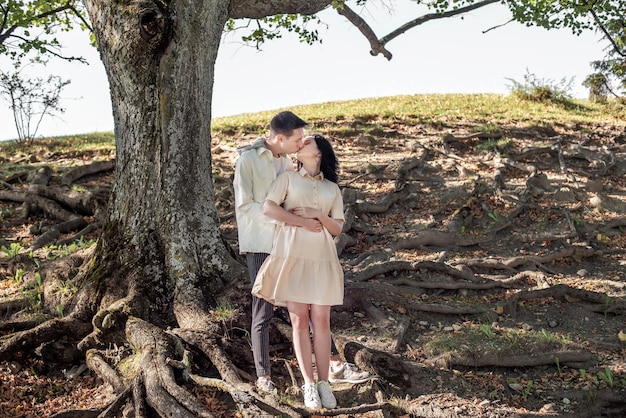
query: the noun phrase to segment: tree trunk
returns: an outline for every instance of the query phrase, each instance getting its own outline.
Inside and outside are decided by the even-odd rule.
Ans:
[[[121,288],[136,288],[139,292],[133,304],[134,314],[149,319],[156,313],[171,312],[181,328],[201,329],[205,326],[206,296],[217,292],[220,286],[241,274],[241,268],[232,258],[221,238],[212,182],[210,143],[211,102],[215,60],[223,27],[228,17],[227,3],[219,1],[173,1],[166,4],[148,1],[116,3],[85,0],[93,25],[101,56],[109,79],[115,124],[116,152],[115,183],[109,204],[109,212],[96,261],[106,271],[114,271],[121,267],[121,272],[103,278],[114,299]]]

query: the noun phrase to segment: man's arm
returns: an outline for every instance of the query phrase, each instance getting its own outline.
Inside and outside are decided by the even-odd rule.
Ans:
[[[263,203],[254,201],[253,185],[254,171],[253,162],[248,158],[242,155],[238,160],[236,164],[233,186],[235,193],[236,210],[252,219],[266,222],[267,218],[263,214]]]

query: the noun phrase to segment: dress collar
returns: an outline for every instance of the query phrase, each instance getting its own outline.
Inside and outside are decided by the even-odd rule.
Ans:
[[[308,172],[304,167],[301,167],[299,171],[299,174],[303,177],[308,177],[314,180],[322,180],[324,179],[323,172],[322,174],[321,170],[319,174],[315,176],[311,176]]]

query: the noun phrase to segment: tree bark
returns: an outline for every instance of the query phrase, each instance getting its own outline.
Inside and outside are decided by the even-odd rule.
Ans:
[[[228,16],[228,3],[216,1],[191,2],[177,1],[166,2],[138,1],[114,3],[86,0],[86,4],[93,26],[110,85],[115,125],[116,151],[115,180],[101,242],[102,251],[96,256],[97,265],[115,258],[120,265],[131,265],[127,276],[138,282],[138,289],[152,292],[149,301],[141,310],[154,313],[170,309],[179,327],[202,329],[207,309],[205,294],[216,294],[221,286],[240,274],[242,269],[229,254],[221,239],[211,174],[210,134],[211,102],[214,68],[221,33]]]

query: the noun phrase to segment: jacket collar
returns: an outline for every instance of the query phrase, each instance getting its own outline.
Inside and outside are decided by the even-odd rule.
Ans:
[[[239,147],[237,149],[237,153],[241,154],[246,151],[251,150],[255,150],[259,156],[265,152],[272,152],[267,147],[266,142],[266,138],[258,137],[253,143]],[[287,154],[280,154],[281,157],[283,157]]]

